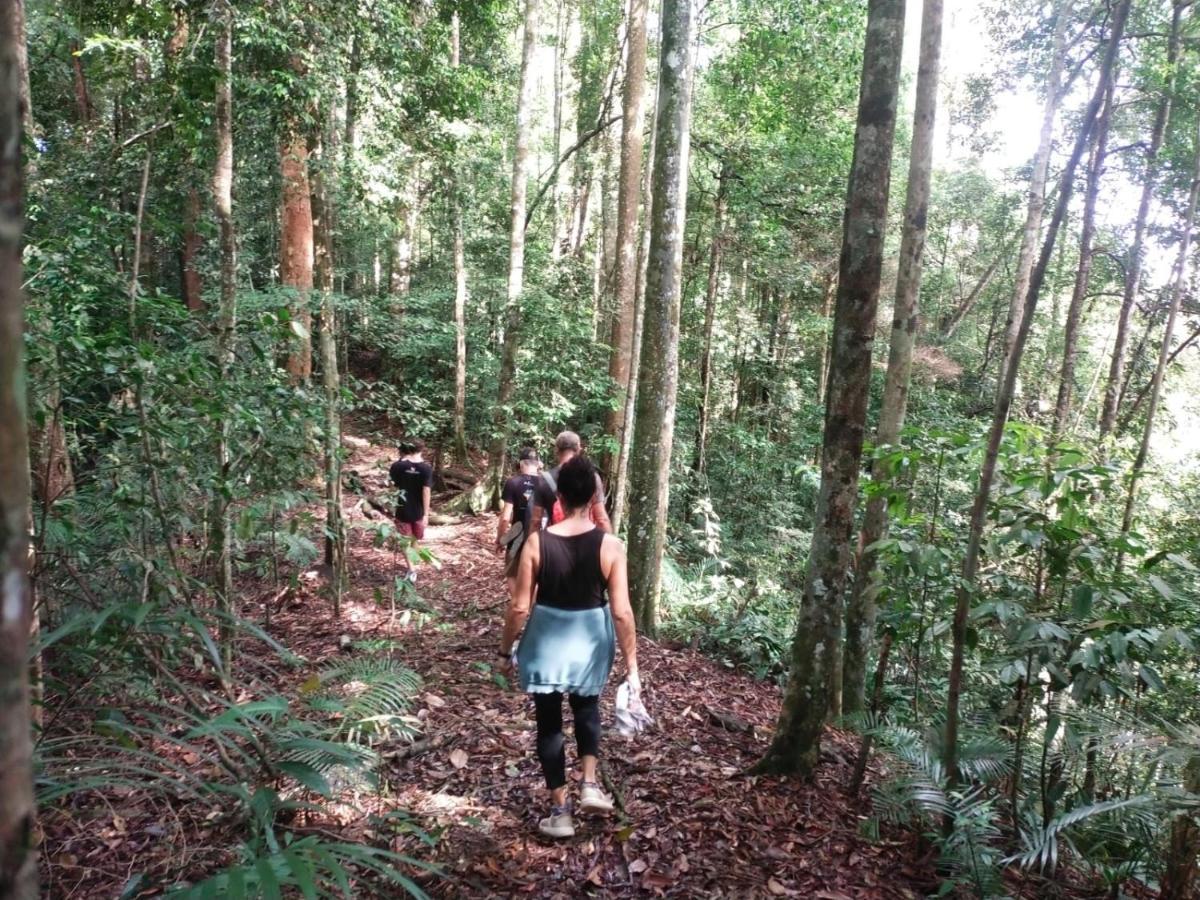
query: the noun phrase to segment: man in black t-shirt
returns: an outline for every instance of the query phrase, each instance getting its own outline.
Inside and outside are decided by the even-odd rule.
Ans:
[[[431,466],[423,460],[424,443],[417,438],[401,442],[399,446],[401,458],[392,464],[389,471],[390,478],[398,489],[396,516],[399,533],[413,538],[413,545],[424,538],[431,504],[431,491],[433,480],[433,471]],[[415,580],[415,572],[410,563],[408,577]]]
[[[574,431],[564,431],[557,436],[555,443],[557,465],[539,478],[534,497],[534,506],[530,527],[532,532],[554,523],[553,513],[557,499],[557,476],[564,464],[582,452],[581,439]],[[596,491],[592,498],[589,512],[591,520],[596,526],[608,533],[614,532],[606,509],[604,484],[597,472],[596,479]]]
[[[530,522],[533,510],[533,496],[537,486],[540,463],[536,449],[524,446],[519,455],[519,473],[506,481],[502,494],[503,505],[498,521],[496,542],[498,547],[506,556],[505,575],[510,594],[515,586],[517,566],[525,539],[530,532]]]

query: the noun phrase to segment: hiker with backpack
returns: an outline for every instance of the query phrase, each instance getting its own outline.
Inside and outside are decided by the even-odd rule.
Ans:
[[[540,460],[535,448],[526,446],[519,453],[519,473],[506,481],[502,494],[502,509],[498,522],[496,544],[499,551],[506,555],[505,578],[510,598],[515,588],[517,571],[521,550],[527,537],[531,532],[530,524],[533,513],[533,498],[539,479]]]
[[[555,445],[557,465],[542,475],[534,495],[534,506],[531,519],[531,530],[535,532],[547,526],[561,522],[567,516],[559,498],[557,480],[564,465],[581,454],[581,438],[573,431],[563,431],[556,438]],[[605,533],[614,533],[606,508],[604,487],[600,474],[595,472],[595,492],[587,505],[590,521]]]

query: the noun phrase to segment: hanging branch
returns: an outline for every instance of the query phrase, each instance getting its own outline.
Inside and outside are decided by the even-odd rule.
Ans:
[[[525,228],[527,229],[534,213],[550,187],[555,183],[558,171],[565,162],[589,141],[617,122],[621,121],[622,117],[618,115],[606,119],[580,137],[577,141],[562,154],[550,171],[544,183],[528,207],[525,219]]]

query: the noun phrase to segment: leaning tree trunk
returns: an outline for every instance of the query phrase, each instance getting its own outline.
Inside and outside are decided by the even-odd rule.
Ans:
[[[1058,0],[1055,6],[1055,21],[1053,55],[1046,83],[1046,94],[1038,146],[1028,190],[1026,214],[1017,264],[1017,271],[1007,317],[997,380],[998,390],[1005,380],[1005,373],[1012,347],[1021,324],[1020,320],[1036,254],[1045,206],[1045,192],[1053,143],[1053,127],[1061,97],[1061,81],[1066,48],[1066,27],[1069,17],[1069,4],[1064,0]]]
[[[698,422],[692,469],[700,478],[705,475],[707,467],[707,450],[713,359],[713,340],[723,252],[726,240],[725,227],[728,181],[732,174],[728,161],[723,164],[719,177],[715,204],[713,233],[710,246],[710,255],[706,286],[703,343],[700,364],[700,396],[698,408]]]
[[[1156,367],[1149,390],[1146,415],[1141,442],[1130,473],[1121,531],[1123,536],[1128,534],[1132,527],[1138,484],[1147,460],[1165,373],[1170,355],[1175,326],[1180,310],[1186,284],[1193,229],[1196,221],[1197,199],[1200,192],[1200,133],[1197,133],[1196,161],[1187,210],[1185,217],[1170,305]],[[1124,559],[1124,541],[1118,551],[1116,569],[1121,570]]]
[[[958,726],[968,613],[978,570],[991,488],[995,476],[1000,447],[1007,422],[1021,360],[1059,229],[1066,215],[1074,183],[1075,173],[1088,142],[1113,73],[1129,10],[1131,0],[1121,0],[1114,12],[1109,40],[1097,85],[1085,113],[1070,156],[1060,178],[1056,203],[1037,264],[1033,270],[1021,320],[1002,388],[997,399],[970,518],[967,549],[957,594],[952,630],[952,657],[948,690],[944,746],[945,771],[951,782],[958,782]]]
[[[630,380],[638,264],[637,257],[640,189],[643,151],[643,107],[646,67],[646,20],[649,0],[631,0],[627,22],[626,72],[623,97],[623,121],[618,188],[616,255],[614,279],[614,315],[611,334],[610,376],[614,384],[614,401],[606,419],[606,433],[615,440],[618,450],[612,461],[619,463],[620,447],[624,439],[624,408]]]
[[[216,353],[221,383],[227,385],[232,377],[235,359],[237,305],[236,288],[236,244],[232,202],[233,161],[232,114],[232,69],[231,58],[233,14],[230,0],[217,0],[214,10],[218,30],[215,42],[216,91],[215,102],[215,132],[216,154],[212,185],[213,199],[219,231],[220,287],[217,318]],[[217,458],[221,485],[215,493],[210,547],[215,559],[213,582],[221,608],[229,621],[235,613],[232,552],[232,519],[228,500],[231,458],[231,415],[222,415],[218,428]],[[227,627],[223,634],[227,673],[232,660],[232,630]]]
[[[282,217],[280,242],[281,264],[280,271],[282,285],[295,291],[291,316],[296,329],[287,361],[287,370],[293,384],[307,383],[311,375],[312,361],[310,294],[313,288],[313,228],[308,166],[308,150],[305,137],[297,121],[292,119],[286,124],[280,151],[282,186]]]
[[[323,455],[326,516],[325,527],[324,562],[329,568],[335,618],[340,616],[341,593],[344,582],[346,531],[341,507],[340,438],[340,386],[336,342],[336,313],[334,305],[333,234],[333,212],[326,183],[329,161],[324,155],[321,137],[318,133],[314,138],[310,160],[313,164],[310,173],[314,237],[314,274],[315,288],[320,294],[321,316],[319,342],[325,405],[324,416]]]
[[[652,114],[650,136],[640,188],[643,225],[638,249],[631,356],[630,375],[624,403],[622,436],[614,481],[611,488],[613,506],[611,520],[614,533],[619,533],[625,516],[629,487],[628,469],[635,427],[645,306],[645,297],[650,250],[651,230],[647,221],[652,207],[652,188],[654,161],[656,157],[656,119]]]
[[[914,349],[919,323],[919,297],[930,191],[943,16],[943,0],[923,0],[921,39],[909,174],[886,379],[875,439],[875,447],[898,444],[905,420]],[[842,712],[861,712],[864,703],[867,658],[875,623],[876,569],[879,557],[873,546],[886,534],[888,521],[886,497],[880,492],[868,501],[859,542],[859,559],[846,612],[846,632],[841,695]],[[876,479],[882,481],[885,473],[875,472]]]
[[[648,226],[651,230],[637,404],[630,477],[629,579],[631,600],[640,630],[653,634],[657,624],[669,496],[669,480],[678,380],[678,349],[682,259],[688,183],[692,80],[694,65],[693,29],[695,17],[692,0],[664,0],[661,15],[661,39],[652,199]]]
[[[515,389],[517,356],[521,318],[525,241],[525,216],[530,147],[534,78],[532,67],[536,44],[539,0],[524,0],[524,31],[511,190],[510,219],[510,250],[503,343],[498,381],[498,393],[493,415],[493,437],[489,449],[489,489],[492,506],[497,505],[504,472],[511,411],[509,407]]]
[[[1184,0],[1175,0],[1166,61],[1167,77],[1153,123],[1150,141],[1145,150],[1145,170],[1142,176],[1142,192],[1135,221],[1134,236],[1126,264],[1124,288],[1099,423],[1099,439],[1103,442],[1113,431],[1117,419],[1121,387],[1123,382],[1132,313],[1140,294],[1143,265],[1143,249],[1151,202],[1158,182],[1159,156],[1169,123],[1177,76],[1177,66],[1183,10],[1187,4]]]
[[[1064,433],[1071,408],[1074,386],[1078,339],[1084,305],[1087,295],[1094,256],[1093,248],[1097,201],[1106,160],[1109,126],[1112,112],[1113,92],[1110,84],[1101,116],[1097,126],[1086,185],[1080,235],[1079,258],[1071,297],[1064,326],[1062,358],[1052,431],[1051,446],[1055,445]]]
[[[466,379],[467,373],[466,328],[467,277],[462,209],[456,172],[452,169],[449,179],[450,204],[455,282],[454,315],[455,329],[455,387],[453,417],[453,454],[457,462],[465,464],[469,459],[466,438]],[[460,24],[457,12],[452,15],[451,32],[450,65],[452,69],[458,69],[460,62]]]
[[[792,645],[789,679],[776,732],[757,771],[809,775],[815,767],[833,679],[839,669],[843,594],[852,552],[851,546],[870,383],[871,355],[882,270],[905,12],[904,0],[870,0],[852,166],[848,185],[833,332],[821,467],[822,477],[800,612]]]
[[[24,342],[24,296],[22,286],[23,184],[20,149],[22,144],[20,29],[15,3],[0,4],[0,458],[6,462],[0,467],[0,707],[0,897],[28,900],[38,897],[36,854],[36,815],[32,784],[28,658],[27,652],[32,616],[28,575],[30,489],[25,411],[25,383],[22,363]]]

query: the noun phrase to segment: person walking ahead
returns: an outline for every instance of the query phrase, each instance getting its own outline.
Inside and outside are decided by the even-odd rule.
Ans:
[[[576,456],[561,467],[557,480],[558,497],[566,510],[566,519],[530,536],[520,559],[517,587],[509,605],[499,650],[505,673],[512,677],[511,650],[524,624],[516,661],[521,689],[533,696],[537,735],[537,753],[551,797],[551,813],[538,824],[542,834],[556,838],[574,836],[575,822],[568,798],[562,712],[562,695],[568,693],[582,773],[579,808],[581,812],[609,814],[614,806],[596,782],[601,732],[599,697],[614,664],[615,644],[619,642],[631,686],[640,691],[634,618],[629,599],[624,545],[591,521],[589,510],[595,493],[596,469],[586,458]]]
[[[560,503],[556,503],[557,493],[556,481],[563,465],[581,454],[582,446],[579,435],[571,431],[563,431],[556,437],[555,446],[557,465],[542,475],[534,495],[534,508],[531,520],[531,530],[536,531],[545,526],[562,520],[564,514]],[[600,476],[596,471],[593,495],[588,502],[590,518],[603,532],[612,533],[613,529],[606,509],[604,485]]]
[[[530,525],[533,509],[533,495],[537,486],[540,461],[536,450],[528,445],[519,452],[519,473],[506,480],[502,494],[502,510],[497,522],[496,544],[499,551],[505,554],[505,574],[508,593],[511,598],[516,586],[517,569],[523,544],[531,530]]]
[[[390,479],[398,489],[396,516],[399,534],[413,538],[413,547],[424,538],[431,504],[431,491],[433,480],[433,471],[431,466],[423,460],[424,443],[419,439],[409,439],[399,443],[400,459],[392,464],[389,471]],[[406,577],[415,581],[415,571],[410,563]]]

